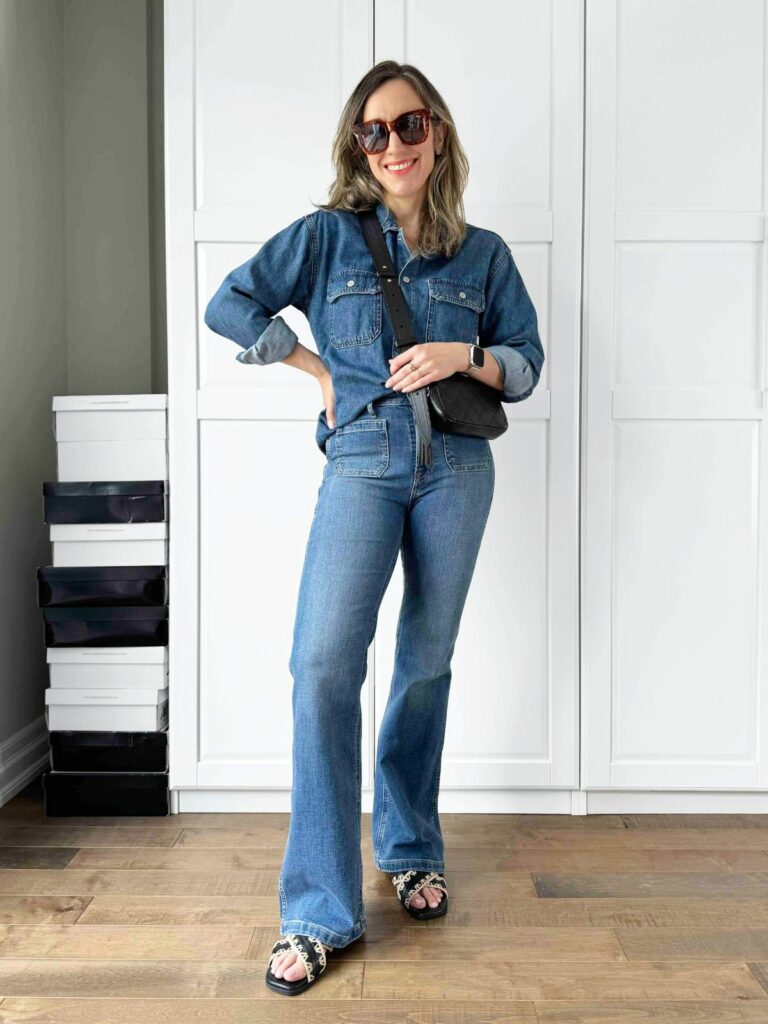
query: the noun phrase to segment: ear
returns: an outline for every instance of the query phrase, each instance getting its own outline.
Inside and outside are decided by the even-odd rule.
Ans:
[[[446,130],[446,126],[444,122],[441,121],[437,127],[437,135],[435,151],[437,156],[441,153],[444,146]]]

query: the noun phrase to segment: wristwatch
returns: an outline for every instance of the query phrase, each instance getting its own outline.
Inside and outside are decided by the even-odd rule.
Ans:
[[[473,368],[481,369],[484,366],[485,354],[483,349],[479,346],[474,344],[468,343],[469,355],[469,364],[467,372],[468,375]]]

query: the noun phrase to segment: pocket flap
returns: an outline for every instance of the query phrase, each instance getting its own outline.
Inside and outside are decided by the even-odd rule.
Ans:
[[[451,302],[470,308],[479,313],[485,309],[485,295],[483,290],[447,279],[433,278],[428,280],[430,297]]]
[[[374,294],[381,291],[381,284],[377,273],[369,271],[360,271],[352,270],[341,276],[337,276],[329,281],[327,291],[327,300],[332,301],[344,294]]]

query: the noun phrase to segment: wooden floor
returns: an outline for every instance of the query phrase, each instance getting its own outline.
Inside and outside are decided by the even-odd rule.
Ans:
[[[368,930],[360,940],[330,954],[328,972],[304,994],[290,998],[271,992],[263,981],[268,954],[279,933],[277,882],[289,820],[288,814],[184,814],[162,818],[45,818],[40,787],[35,783],[0,809],[0,1022],[103,1024],[261,1024],[265,1022],[371,1024],[592,1024],[768,1022],[768,815],[610,815],[586,817],[518,815],[442,815],[450,906],[447,916],[426,924],[414,921],[398,906],[391,882],[371,863],[370,815],[362,816]]]

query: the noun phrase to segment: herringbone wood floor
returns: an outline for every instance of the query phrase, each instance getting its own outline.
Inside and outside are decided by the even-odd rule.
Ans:
[[[450,905],[448,916],[426,924],[411,920],[398,905],[390,880],[372,866],[369,815],[362,816],[368,930],[360,940],[331,954],[328,971],[305,993],[292,999],[271,992],[264,984],[265,961],[280,930],[276,886],[288,825],[288,814],[185,814],[163,818],[46,818],[38,782],[0,808],[0,1022],[96,1024],[249,1024],[267,1022],[362,1024],[655,1024],[768,1022],[768,815],[634,816],[442,815]]]

